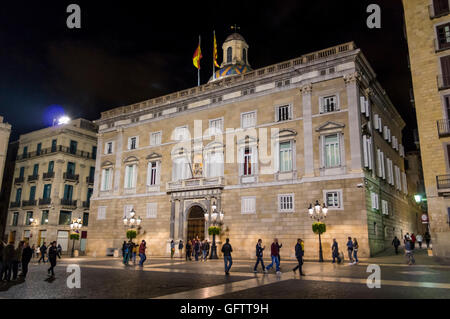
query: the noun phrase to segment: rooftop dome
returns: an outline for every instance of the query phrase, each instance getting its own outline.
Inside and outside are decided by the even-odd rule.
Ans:
[[[238,33],[234,33],[230,35],[229,35],[224,42],[224,43],[232,40],[240,40],[246,42],[242,35],[241,35]]]

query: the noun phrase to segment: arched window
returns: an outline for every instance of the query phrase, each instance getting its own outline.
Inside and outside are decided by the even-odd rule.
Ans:
[[[244,63],[248,62],[247,61],[247,52],[245,48],[243,50],[243,57],[242,58]]]
[[[227,62],[231,62],[232,60],[232,48],[230,47],[228,47],[227,52]]]

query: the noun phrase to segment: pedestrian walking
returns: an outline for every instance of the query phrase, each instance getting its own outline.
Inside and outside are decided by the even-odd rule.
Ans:
[[[21,264],[23,248],[25,243],[25,241],[20,241],[18,246],[16,249],[16,255],[15,253],[16,258],[13,265],[13,278],[16,279],[17,279],[17,277],[19,269],[21,270],[22,264]]]
[[[276,273],[279,274],[281,273],[280,268],[280,264],[278,256],[279,254],[279,250],[278,239],[274,237],[274,241],[271,246],[271,258],[272,262],[266,268],[267,271],[273,267],[273,266],[275,262],[276,268]]]
[[[183,246],[183,242],[180,238],[178,246],[179,253],[179,257],[182,258],[182,252],[184,245]]]
[[[427,231],[424,236],[424,237],[427,247],[428,250],[430,247],[431,236],[429,232]]]
[[[354,264],[357,264],[359,262],[357,254],[359,247],[359,245],[356,238],[354,238],[353,241],[353,250]]]
[[[28,265],[32,258],[34,250],[30,247],[28,242],[26,242],[22,251],[22,256],[21,260],[22,266],[22,271],[20,275],[21,276],[25,279],[28,272]]]
[[[353,242],[351,237],[348,237],[347,248],[348,250],[349,264],[353,264],[354,263],[353,256],[352,257],[353,253]]]
[[[332,250],[332,263],[335,263],[336,260],[336,258],[339,265],[341,263],[341,259],[339,255],[339,249],[338,244],[336,240],[337,239],[333,239]]]
[[[298,265],[292,269],[295,275],[297,269],[299,269],[299,272],[300,276],[305,276],[305,275],[302,270],[303,261],[304,251],[304,244],[302,239],[300,238],[298,238],[297,243],[295,247],[295,255],[297,259],[298,263]]]
[[[190,262],[192,260],[191,256],[192,250],[192,245],[190,241],[188,240],[187,239],[186,246],[186,262],[189,258]]]
[[[59,244],[58,243],[57,249],[59,254],[61,255],[62,253],[62,246]]]
[[[420,234],[419,233],[416,237],[416,240],[419,246],[419,249],[422,249],[423,236]]]
[[[40,263],[41,259],[45,265],[46,260],[45,262],[45,257],[47,250],[46,243],[44,242],[40,248],[40,252],[41,256],[39,260],[38,261],[39,265]]]
[[[207,260],[209,253],[210,247],[210,243],[209,245],[208,239],[205,239],[202,245],[202,260],[205,261]]]
[[[146,241],[144,240],[143,239],[139,247],[139,253],[140,259],[139,266],[143,267],[143,264],[146,260],[147,259],[146,254]]]
[[[405,237],[405,254],[407,261],[408,265],[410,265],[415,264],[414,253],[411,237],[407,237],[406,239]]]
[[[8,245],[3,249],[3,260],[5,277],[4,279],[9,282],[11,280],[11,276],[13,271],[13,264],[16,258],[16,251],[14,247],[14,241],[10,241]]]
[[[194,248],[195,256],[195,260],[197,261],[200,259],[198,259],[200,252],[201,247],[200,246],[200,242],[197,238],[197,240],[195,240]]]
[[[171,258],[172,260],[175,252],[175,244],[173,240],[172,239],[170,244],[171,252]]]
[[[122,248],[122,256],[124,259],[125,261],[125,253],[127,244],[126,241],[123,241]]]
[[[228,275],[232,265],[232,256],[231,258],[232,247],[229,242],[229,238],[226,238],[226,243],[223,245],[221,250],[223,254],[224,258],[225,274]]]
[[[414,251],[415,247],[416,238],[414,233],[411,234],[412,249],[413,249]]]
[[[61,256],[58,251],[58,249],[56,246],[56,241],[52,241],[51,245],[48,252],[48,259],[50,263],[51,266],[50,267],[48,270],[48,274],[52,276],[50,277],[54,277],[55,276],[54,272],[54,268],[56,265],[57,261],[57,257],[60,258],[61,258]]]
[[[256,245],[256,256],[257,260],[254,266],[254,273],[257,273],[257,268],[259,264],[260,262],[264,273],[267,273],[267,271],[264,265],[263,258],[263,252],[265,248],[265,245],[263,248],[262,243],[262,239],[258,239],[258,241]]]
[[[132,242],[130,242],[132,249],[132,257],[133,265],[137,264],[136,263],[136,259],[138,251],[138,246]]]
[[[32,258],[33,260],[36,256],[36,251],[35,244],[33,244],[31,248],[32,250]]]
[[[36,258],[40,259],[40,246],[37,246],[35,251],[36,255]]]
[[[195,255],[195,251],[194,247],[195,247],[196,240],[194,237],[191,242],[191,247],[192,257],[196,256]]]
[[[278,242],[276,243],[278,250],[278,260],[281,266],[281,262],[280,249],[282,248],[282,244],[279,244]]]
[[[397,236],[395,236],[392,242],[393,247],[394,246],[396,256],[398,253],[398,248],[400,245],[401,244],[399,238],[398,240]]]
[[[124,246],[122,247],[124,254],[123,258],[123,262],[126,266],[127,264],[128,266],[129,256],[131,253],[130,249],[131,249],[130,245],[128,245],[130,244],[125,242]]]

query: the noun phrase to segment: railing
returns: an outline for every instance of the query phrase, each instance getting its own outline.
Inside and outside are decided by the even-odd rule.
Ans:
[[[178,181],[172,181],[167,183],[167,190],[169,191],[185,189],[195,189],[199,188],[200,189],[204,188],[223,187],[225,183],[224,177],[201,178],[195,178]]]
[[[39,179],[39,175],[29,175],[27,180],[29,181],[29,182],[38,180]]]
[[[63,178],[66,180],[71,181],[79,181],[79,176],[80,175],[76,174],[66,172],[63,174]]]
[[[92,176],[87,176],[86,179],[86,183],[91,184],[95,183],[94,182],[94,177]]]
[[[23,183],[24,181],[24,177],[22,176],[23,177],[19,177],[15,178],[14,183],[16,184]]]
[[[448,175],[440,175],[436,176],[436,179],[437,189],[449,189],[450,187],[450,174],[446,174]]]
[[[295,68],[299,65],[305,64],[329,57],[344,52],[355,50],[355,45],[352,41],[329,48],[304,55],[297,58],[261,68],[250,72],[221,79],[196,87],[173,93],[163,96],[151,99],[131,105],[115,108],[101,113],[101,121],[128,113],[141,111],[145,109],[154,109],[166,103],[172,102],[176,100],[189,98],[203,92],[209,91],[218,87],[222,87],[227,86],[233,83],[245,81],[250,78],[262,76],[268,74]]]
[[[47,173],[43,173],[43,178],[44,180],[54,178],[54,174],[56,173],[53,172],[45,172]]]
[[[434,5],[432,4],[428,6],[430,18],[433,19],[450,13],[450,4],[448,0],[443,0],[445,1],[434,1]]]
[[[36,206],[36,200],[23,200],[22,203],[22,207],[25,207]]]
[[[438,89],[441,90],[445,89],[450,88],[450,76],[448,75],[438,75],[437,77],[437,81]]]
[[[84,208],[89,208],[90,206],[90,201],[83,201],[82,206]]]
[[[450,136],[450,120],[444,119],[440,120],[437,120],[437,125],[438,133],[439,137],[443,137]]]
[[[65,199],[61,199],[61,205],[63,206],[76,207],[77,205],[77,200]]]
[[[51,203],[51,198],[40,198],[39,201],[39,206],[48,205],[52,204]]]
[[[10,204],[10,208],[17,208],[21,206],[20,204],[20,200],[19,202],[11,202]]]
[[[43,156],[49,154],[60,152],[67,154],[73,155],[79,157],[90,159],[94,159],[96,157],[92,153],[84,151],[80,151],[80,150],[75,151],[69,147],[59,145],[55,147],[51,147],[43,149],[39,152],[36,151],[23,154],[17,155],[17,160],[21,160],[34,157]]]

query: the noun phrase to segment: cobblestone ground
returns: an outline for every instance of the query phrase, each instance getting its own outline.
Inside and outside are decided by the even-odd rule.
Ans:
[[[101,258],[64,258],[58,261],[55,278],[49,278],[47,274],[48,264],[31,263],[29,273],[26,280],[0,283],[0,298],[8,299],[37,298],[68,298],[91,299],[102,298],[139,299],[155,298],[170,299],[187,299],[224,298],[239,299],[262,298],[450,298],[450,265],[437,261],[423,252],[418,252],[416,265],[407,266],[403,255],[393,256],[388,254],[379,257],[361,261],[358,265],[323,263],[306,261],[304,265],[305,278],[291,272],[296,263],[292,260],[282,260],[280,275],[276,275],[272,269],[268,274],[263,274],[260,267],[257,274],[253,273],[253,260],[234,260],[230,275],[225,277],[222,260],[196,261],[187,262],[179,258],[150,258],[143,268],[134,265],[126,266],[121,263],[120,259],[111,257]],[[372,274],[366,271],[369,264],[377,264],[380,268],[381,287],[370,289],[367,285],[367,277]],[[67,272],[68,265],[78,265],[81,271],[80,288],[68,288],[67,281],[71,273]],[[266,265],[270,263],[267,257]]]

